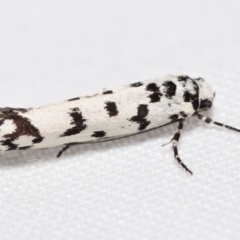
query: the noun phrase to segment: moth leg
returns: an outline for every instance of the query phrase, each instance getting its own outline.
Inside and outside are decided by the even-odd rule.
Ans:
[[[217,122],[214,121],[208,117],[205,116],[197,113],[198,114],[196,114],[199,119],[209,124],[214,124],[224,128],[228,128],[227,129],[235,131],[240,132],[240,129],[235,128],[228,125],[227,125]]]
[[[177,145],[181,135],[181,131],[183,127],[183,125],[184,119],[181,119],[178,126],[177,132],[176,132],[171,140],[171,142],[173,145],[174,156],[175,158],[178,162],[185,170],[191,174],[192,174],[194,173],[190,170],[188,168],[179,157]]]
[[[59,158],[62,154],[64,152],[71,146],[69,145],[65,145],[67,146],[63,147],[57,155],[56,157]]]

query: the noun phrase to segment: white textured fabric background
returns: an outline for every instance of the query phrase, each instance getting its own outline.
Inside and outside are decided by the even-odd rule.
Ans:
[[[162,148],[161,144],[169,142],[178,125],[173,125],[135,136],[111,142],[71,147],[59,160],[54,157],[60,149],[13,152],[1,154],[0,159],[0,240],[16,239],[20,240],[31,239],[91,239],[176,239],[180,240],[197,239],[240,239],[240,134],[208,125],[192,118],[186,121],[179,148],[181,157],[195,175],[190,176],[180,168],[173,158],[173,153],[170,146]],[[193,77],[203,77],[210,82],[217,94],[212,110],[206,114],[218,121],[240,127],[240,110],[240,5],[239,1],[204,0],[188,1],[102,1],[22,1],[0,1],[0,51],[1,107],[33,107],[95,92],[106,88],[110,89],[121,85],[171,73],[185,73]]]

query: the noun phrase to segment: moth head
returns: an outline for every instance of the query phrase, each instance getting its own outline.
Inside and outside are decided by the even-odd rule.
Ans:
[[[200,78],[196,78],[195,81],[199,87],[199,96],[200,100],[199,107],[197,111],[198,112],[204,111],[210,109],[212,105],[215,94],[212,90],[210,86],[204,79]]]

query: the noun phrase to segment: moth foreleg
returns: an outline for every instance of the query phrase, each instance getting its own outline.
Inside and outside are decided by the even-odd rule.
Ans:
[[[172,143],[174,154],[175,159],[176,159],[181,166],[188,172],[191,174],[192,174],[194,173],[190,170],[188,168],[183,162],[179,156],[178,152],[178,148],[177,147],[181,134],[181,130],[183,129],[183,125],[184,119],[181,119],[179,122],[178,128],[176,133],[174,135],[170,142],[171,143]],[[166,145],[165,143],[163,146]]]
[[[63,147],[57,155],[56,157],[59,158],[62,154],[63,152],[67,150],[70,146],[71,145],[65,145],[67,146]]]

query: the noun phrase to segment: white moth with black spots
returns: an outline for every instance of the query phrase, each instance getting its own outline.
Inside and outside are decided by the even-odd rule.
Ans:
[[[63,149],[59,152],[58,157],[71,145],[103,141],[107,141],[129,136],[166,125],[175,122],[179,122],[178,130],[170,142],[173,146],[174,154],[175,158],[184,169],[190,173],[192,173],[181,160],[179,156],[177,147],[184,121],[187,117],[196,116],[207,123],[212,123],[239,132],[240,130],[211,120],[210,118],[200,115],[200,112],[207,110],[211,107],[214,98],[214,94],[210,86],[201,78],[191,78],[185,75],[168,75],[161,78],[156,78],[141,82],[106,91],[89,96],[73,98],[66,101],[36,108],[25,109],[15,108],[0,108],[0,151],[49,148],[63,146]]]

